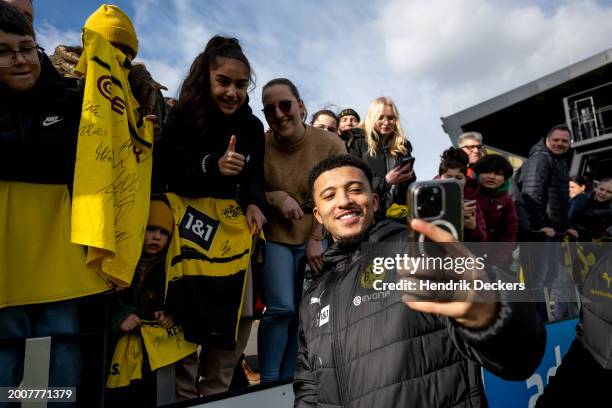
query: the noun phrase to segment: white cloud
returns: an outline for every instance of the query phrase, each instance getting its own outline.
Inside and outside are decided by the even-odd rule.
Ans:
[[[612,37],[612,7],[590,0],[557,2],[548,0],[437,0],[400,0],[305,2],[230,0],[223,2],[184,0],[133,0],[134,22],[139,35],[141,47],[138,58],[145,62],[156,79],[170,88],[168,95],[175,95],[194,58],[213,34],[231,35],[239,38],[257,76],[257,87],[251,95],[251,107],[261,117],[261,87],[270,79],[281,76],[290,78],[297,84],[311,113],[330,104],[355,108],[364,118],[370,100],[382,95],[392,96],[399,107],[405,129],[415,148],[416,169],[420,178],[431,178],[437,169],[439,153],[451,143],[441,128],[440,118],[504,92],[608,48]],[[73,31],[63,33],[48,25],[44,32],[45,40],[67,42],[64,38],[78,39],[78,33]]]
[[[558,69],[610,47],[609,40],[612,36],[612,25],[605,23],[612,18],[612,8],[599,5],[592,1],[578,1],[562,4],[556,9],[547,14],[537,4],[523,5],[506,1],[475,0],[430,2],[422,0],[399,1],[395,0],[387,5],[381,15],[381,21],[386,21],[381,30],[385,39],[387,60],[390,68],[398,75],[412,76],[415,80],[432,82],[441,88],[454,109],[465,107],[465,103],[476,103]]]
[[[69,30],[64,31],[60,30],[48,22],[44,21],[43,23],[35,27],[36,33],[36,38],[39,45],[45,49],[48,54],[52,54],[56,46],[60,45],[75,45],[80,44],[81,31]]]

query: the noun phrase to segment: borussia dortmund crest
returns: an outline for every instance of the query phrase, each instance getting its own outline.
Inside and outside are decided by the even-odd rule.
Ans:
[[[382,274],[377,274],[373,272],[373,264],[369,264],[362,272],[360,278],[360,283],[362,288],[367,289],[373,288],[373,284],[375,280],[384,280],[385,272],[381,273]]]

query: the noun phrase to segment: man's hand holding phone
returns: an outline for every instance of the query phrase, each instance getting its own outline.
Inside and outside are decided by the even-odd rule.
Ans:
[[[407,306],[416,311],[443,315],[451,318],[466,328],[475,329],[485,328],[492,324],[497,317],[498,307],[494,294],[487,292],[478,292],[474,290],[474,284],[469,285],[471,289],[455,291],[420,290],[419,282],[423,280],[442,283],[464,281],[468,283],[473,283],[475,279],[486,279],[484,272],[475,268],[469,269],[459,275],[455,271],[437,270],[433,271],[421,267],[418,271],[398,271],[402,280],[414,283],[415,290],[408,291],[404,294],[402,299]],[[473,254],[447,231],[423,220],[413,219],[410,224],[414,231],[422,234],[430,240],[437,243],[445,243],[442,247],[448,257],[469,257],[474,258]]]

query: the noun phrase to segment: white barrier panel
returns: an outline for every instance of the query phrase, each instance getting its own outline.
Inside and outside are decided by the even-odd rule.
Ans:
[[[246,393],[218,400],[199,404],[189,405],[191,407],[219,408],[254,407],[279,408],[289,408],[293,407],[294,401],[294,396],[292,384],[291,383]]]

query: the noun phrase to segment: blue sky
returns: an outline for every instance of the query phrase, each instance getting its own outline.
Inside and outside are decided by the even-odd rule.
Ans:
[[[612,5],[610,1],[583,0],[569,1],[539,0],[383,0],[357,1],[206,0],[122,0],[115,2],[132,18],[140,39],[139,60],[145,63],[155,78],[169,88],[167,95],[174,97],[192,61],[213,34],[231,35],[239,38],[255,72],[257,86],[251,93],[251,107],[258,113],[261,108],[261,86],[274,77],[287,77],[296,82],[310,113],[326,107],[334,109],[353,107],[364,117],[371,100],[382,95],[392,96],[399,108],[402,125],[414,147],[415,165],[419,179],[431,179],[437,170],[438,156],[451,143],[441,128],[441,118],[612,47]],[[39,42],[51,53],[56,44],[78,44],[81,28],[88,15],[104,2],[94,0],[35,0],[36,17],[35,25]]]

